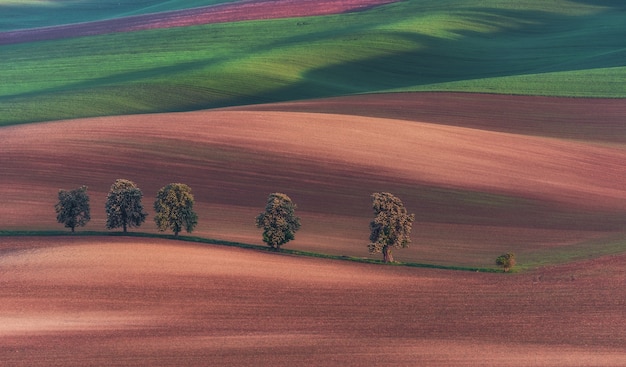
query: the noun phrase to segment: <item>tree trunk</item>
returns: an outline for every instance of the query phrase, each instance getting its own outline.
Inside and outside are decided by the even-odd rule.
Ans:
[[[126,208],[123,208],[121,215],[122,216],[123,232],[126,233],[127,231],[127,219]]]
[[[74,233],[75,232],[75,228],[73,225],[71,228],[71,232]]]
[[[180,232],[176,231],[175,230],[174,235],[177,239],[178,236],[178,233]]]
[[[393,256],[392,255],[392,251],[390,247],[388,246],[384,246],[383,248],[383,252],[384,262],[387,263],[394,262]]]

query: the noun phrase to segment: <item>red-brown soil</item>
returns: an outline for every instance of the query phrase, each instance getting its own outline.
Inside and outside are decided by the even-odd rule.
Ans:
[[[412,237],[415,245],[396,254],[398,260],[491,267],[494,258],[502,252],[515,251],[523,262],[536,261],[543,250],[556,247],[566,251],[568,247],[614,238],[622,232],[626,198],[625,147],[618,139],[608,143],[610,126],[589,141],[540,136],[430,123],[428,115],[423,117],[424,122],[337,114],[223,109],[188,113],[95,118],[0,128],[2,174],[0,178],[2,228],[14,229],[61,228],[56,222],[53,208],[58,190],[88,185],[92,203],[92,220],[85,229],[104,230],[104,200],[111,184],[119,177],[135,181],[146,195],[144,203],[150,216],[141,231],[155,231],[151,205],[157,189],[170,182],[184,182],[194,189],[200,219],[195,235],[260,244],[260,232],[254,225],[254,217],[263,209],[268,193],[285,192],[296,202],[303,227],[289,247],[344,255],[367,257],[368,224],[371,219],[370,193],[383,190],[397,194],[417,217]],[[556,100],[551,105],[544,100],[541,116],[556,114],[568,100]],[[532,106],[531,98],[516,97],[509,104]],[[372,110],[373,97],[364,95],[362,111]],[[485,112],[484,125],[497,126],[498,114],[489,121]],[[507,108],[499,96],[494,111]],[[584,249],[576,248],[580,256],[587,256]],[[573,99],[572,104],[589,102]],[[597,102],[611,106],[610,100]]]
[[[4,366],[268,366],[285,365],[336,366],[626,366],[626,302],[626,256],[621,255],[511,275],[391,267],[295,257],[249,250],[194,245],[157,239],[64,237],[40,238],[1,237],[0,244],[0,363]]]
[[[511,95],[489,95],[474,93],[432,93],[395,93],[360,95],[241,107],[243,110],[301,112],[317,112],[388,118],[413,121],[418,121],[509,133],[611,143],[626,144],[626,99],[567,98],[534,96],[526,97]]]
[[[57,229],[53,207],[58,189],[89,185],[93,219],[85,229],[104,230],[104,198],[116,178],[133,179],[145,193],[144,203],[150,216],[140,230],[153,232],[151,203],[157,189],[169,182],[187,182],[194,191],[200,219],[196,235],[261,244],[259,231],[254,226],[254,216],[263,208],[267,194],[276,190],[288,193],[297,204],[303,225],[289,248],[366,257],[371,191],[394,191],[417,216],[412,247],[395,252],[400,261],[487,266],[501,253],[514,249],[520,263],[562,251],[591,255],[587,241],[601,245],[606,237],[623,241],[623,220],[626,203],[625,149],[619,100],[534,99],[524,97],[414,94],[382,96],[350,97],[342,104],[335,100],[172,114],[113,117],[52,122],[0,128],[0,218],[3,229]],[[306,365],[311,366],[626,366],[626,255],[605,256],[508,275],[371,265],[291,256],[260,251],[197,245],[154,238],[70,237],[0,237],[0,364],[10,366],[195,366],[199,365],[244,366]],[[586,129],[585,122],[606,121],[584,134],[573,134],[568,125]],[[453,105],[466,98],[470,103]]]
[[[82,23],[4,32],[0,32],[0,45],[65,38],[162,28],[189,26],[206,24],[252,20],[326,15],[350,12],[360,11],[373,7],[398,1],[399,0],[309,0],[305,1],[289,0],[246,0],[230,3],[173,11]]]

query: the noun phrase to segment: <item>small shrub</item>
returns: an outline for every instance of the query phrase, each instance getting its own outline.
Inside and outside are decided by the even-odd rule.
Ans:
[[[513,253],[509,253],[501,255],[496,259],[496,265],[502,267],[504,272],[509,272],[510,269],[514,267],[516,263],[515,254]]]

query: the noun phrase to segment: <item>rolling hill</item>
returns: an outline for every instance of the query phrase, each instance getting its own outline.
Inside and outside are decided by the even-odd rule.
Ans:
[[[626,97],[623,35],[626,30],[624,6],[614,2],[554,1],[527,1],[523,5],[499,1],[402,1],[379,6],[360,8],[357,3],[370,5],[383,2],[354,0],[348,8],[333,8],[342,14],[292,18],[300,6],[317,2],[255,1],[195,9],[207,17],[196,26],[171,27],[167,12],[144,15],[155,29],[112,33],[94,26],[93,35],[33,42],[19,42],[9,30],[0,34],[2,58],[0,62],[0,125],[78,117],[189,110],[388,91],[457,91],[536,95],[592,97]],[[225,23],[211,23],[211,14],[218,14],[221,7],[254,6],[254,12],[244,12]],[[94,7],[90,19],[111,18],[120,25],[135,18],[116,18],[108,2],[103,15]],[[250,14],[269,13],[280,19],[250,20]]]
[[[0,361],[10,366],[193,366],[204,365],[261,366],[296,365],[305,360],[308,366],[449,366],[454,365],[511,366],[618,366],[624,364],[623,301],[626,257],[622,256],[546,269],[539,274],[503,275],[377,266],[278,255],[231,248],[207,247],[153,239],[90,237],[44,239],[40,237],[1,238],[0,250],[12,249],[0,258],[2,313],[0,317]],[[503,297],[505,288],[511,294]]]
[[[528,366],[621,366],[625,364],[626,174],[626,5],[611,0],[403,0],[94,1],[0,0],[0,364],[15,366],[151,366],[244,365],[379,366]],[[394,252],[394,258],[410,266],[384,266],[260,251],[261,233],[253,224],[270,192],[286,192],[298,206],[303,226],[286,248],[367,261],[380,257],[367,252],[372,191],[396,193],[415,216],[411,247]],[[186,182],[193,190],[200,223],[187,242],[158,238],[151,203],[158,189],[169,182]],[[142,190],[149,217],[136,236],[105,235],[104,201],[111,184],[120,177],[135,181]],[[58,190],[88,185],[93,220],[75,236],[61,235],[54,211]],[[513,274],[493,273],[495,257],[513,250],[519,262]],[[248,249],[208,245],[213,240],[240,244]]]
[[[328,101],[248,107],[181,113],[109,117],[12,126],[0,129],[3,151],[0,161],[4,171],[0,183],[9,190],[3,195],[5,203],[0,209],[7,228],[58,228],[53,211],[57,189],[88,185],[93,200],[93,219],[86,229],[104,229],[104,211],[97,208],[116,178],[132,179],[145,191],[148,209],[157,189],[170,182],[185,182],[194,190],[201,220],[196,232],[202,236],[260,244],[260,235],[253,222],[269,192],[286,192],[299,206],[304,225],[292,247],[305,250],[362,257],[367,257],[368,223],[371,217],[370,194],[377,191],[395,192],[417,216],[413,247],[396,255],[399,260],[451,265],[490,267],[498,253],[509,250],[516,251],[527,268],[552,260],[558,262],[623,251],[623,209],[626,205],[624,130],[619,117],[595,128],[595,137],[556,136],[542,127],[553,122],[551,117],[580,104],[576,99],[479,95],[458,95],[447,102],[439,95],[405,94],[379,97],[365,96]],[[483,112],[481,128],[437,123],[450,104],[471,98],[466,105],[481,109],[476,100],[480,99],[488,112],[496,105],[503,114],[515,110],[503,124],[500,115]],[[430,105],[430,115],[416,113],[414,121],[391,117],[421,103]],[[559,124],[576,126],[588,120],[582,112],[578,119],[562,120]],[[616,100],[601,111],[624,112],[620,101]],[[363,114],[376,110],[379,117],[358,116],[348,113],[358,106]],[[525,123],[526,134],[502,131]],[[533,115],[536,105],[542,105],[542,113]],[[334,105],[334,113],[319,112]],[[288,111],[304,107],[310,112]],[[155,230],[150,219],[145,228]],[[377,105],[386,100],[384,109]]]
[[[68,2],[49,0],[0,0],[0,6],[2,10],[0,31],[10,31],[84,23],[164,12],[175,11],[191,8],[207,6],[213,6],[230,2],[235,0],[172,0],[168,1],[158,0],[143,0],[128,2],[113,0]]]

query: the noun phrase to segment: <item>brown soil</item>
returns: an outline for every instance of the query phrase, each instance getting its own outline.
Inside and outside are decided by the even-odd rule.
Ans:
[[[576,140],[626,144],[626,100],[622,99],[567,98],[553,97],[502,95],[488,95],[476,93],[434,93],[392,93],[351,96],[241,107],[243,110],[301,112],[317,112],[388,118],[426,122],[493,131],[527,135],[551,137]]]
[[[2,190],[0,213],[4,228],[57,228],[53,207],[58,190],[87,185],[92,199],[92,221],[85,229],[104,229],[104,198],[115,178],[133,179],[145,193],[145,204],[151,216],[152,199],[159,188],[170,182],[185,182],[193,188],[201,220],[195,234],[237,241],[261,243],[253,219],[262,208],[269,192],[286,192],[298,205],[304,226],[290,247],[355,256],[367,256],[368,225],[371,214],[369,194],[376,191],[391,191],[402,198],[409,210],[419,215],[413,234],[414,246],[401,252],[397,260],[489,266],[498,253],[513,250],[523,257],[547,246],[566,246],[613,235],[623,228],[623,216],[626,205],[626,176],[623,166],[626,156],[619,132],[623,127],[615,118],[589,141],[540,136],[538,129],[527,135],[461,126],[433,124],[441,114],[422,115],[423,122],[395,119],[398,108],[380,109],[373,96],[363,96],[360,114],[375,110],[390,116],[376,118],[345,115],[358,101],[351,97],[340,112],[336,103],[327,104],[335,114],[277,111],[216,110],[187,113],[98,118],[7,127],[0,129],[2,144],[0,186]],[[483,105],[467,104],[467,110],[485,109],[491,99],[494,118],[483,112],[482,125],[496,128],[499,114],[513,104],[524,117],[520,105],[533,109],[530,97],[507,97],[508,105],[498,96],[483,96]],[[592,104],[588,100],[543,100],[538,116],[559,116],[565,103]],[[404,95],[406,109],[416,110],[413,103],[437,112],[433,95],[414,94],[412,102]],[[591,100],[607,107],[595,116],[602,120],[621,105],[622,101]],[[439,112],[448,106],[451,97],[442,94]],[[141,230],[156,231],[151,217]],[[299,108],[302,104],[278,105],[274,109]],[[542,119],[547,130],[552,121],[545,117],[537,117],[536,126]],[[514,119],[505,129],[517,127]],[[584,117],[573,122],[582,126]]]
[[[626,255],[610,257],[522,274],[506,275],[391,267],[294,257],[248,250],[192,245],[162,240],[131,238],[18,238],[0,237],[0,364],[7,366],[196,366],[200,365],[241,366],[301,365],[314,366],[530,366],[622,366],[626,364],[625,305]]]
[[[236,2],[203,7],[98,21],[49,27],[45,27],[5,32],[0,32],[0,45],[85,36],[161,28],[178,27],[217,23],[253,20],[326,15],[350,12],[360,11],[373,7],[398,1],[399,0],[350,0],[346,1],[328,0],[303,1],[289,0],[245,0]]]
[[[338,102],[264,106],[175,114],[96,118],[0,128],[0,215],[3,229],[57,229],[53,207],[58,189],[89,185],[93,220],[85,229],[104,229],[104,201],[109,187],[117,177],[132,179],[143,189],[148,213],[156,190],[168,182],[185,182],[193,188],[201,221],[195,234],[260,244],[260,234],[252,222],[270,192],[283,190],[297,202],[304,227],[287,247],[366,257],[371,192],[384,190],[396,193],[417,216],[412,247],[395,253],[396,260],[486,266],[500,253],[515,250],[521,263],[535,252],[544,254],[607,237],[622,238],[626,185],[623,127],[616,113],[623,105],[623,101],[541,99],[541,109],[533,108],[533,98],[482,96],[480,104],[457,105],[454,114],[491,108],[493,112],[463,121],[442,112],[455,100],[473,96],[417,94],[380,97],[390,102],[382,107],[372,95],[346,99],[343,110]],[[479,365],[484,366],[625,366],[626,255],[608,256],[508,275],[381,266],[289,256],[250,250],[193,245],[165,240],[115,237],[0,237],[0,364],[10,366],[194,366],[198,365],[421,366]],[[601,105],[594,117],[608,122],[588,138],[569,136],[551,124],[564,124],[565,107],[577,104],[592,106]],[[522,133],[513,119],[501,125],[497,123],[508,108],[523,116],[536,127]],[[580,127],[589,117],[582,110],[571,118]],[[156,231],[150,217],[141,231]]]

